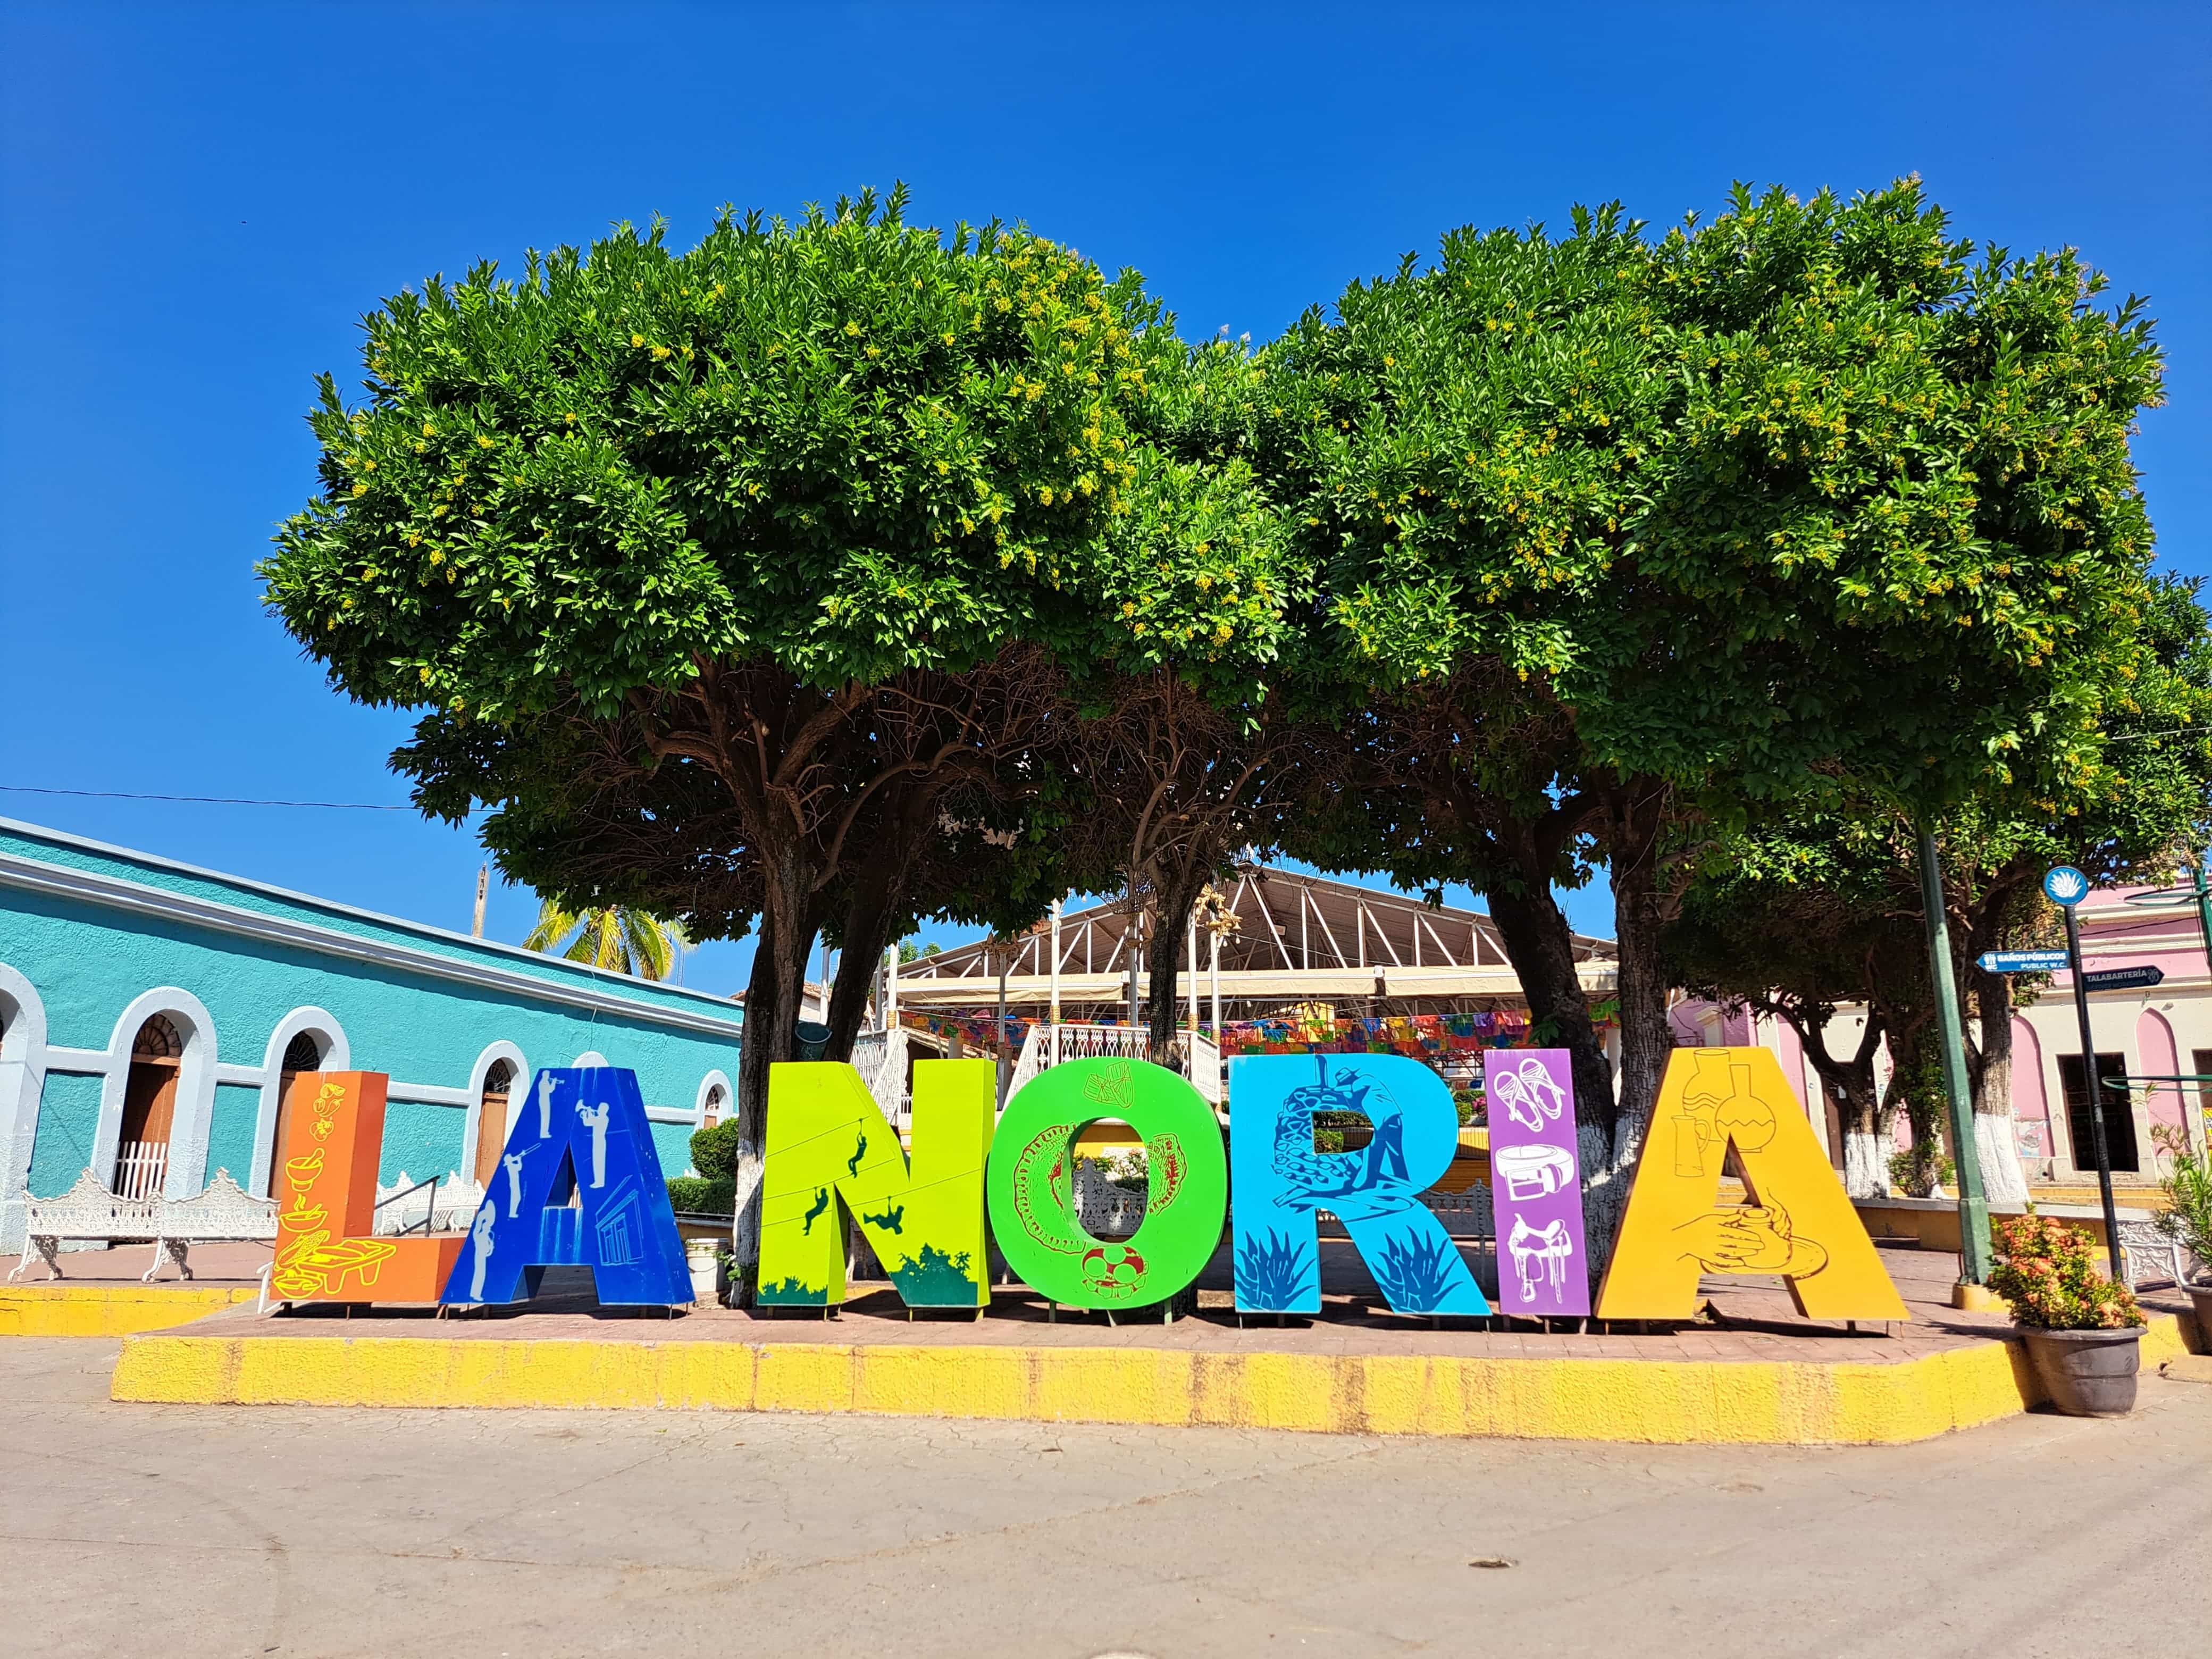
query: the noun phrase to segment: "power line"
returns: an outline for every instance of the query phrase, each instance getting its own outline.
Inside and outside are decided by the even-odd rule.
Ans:
[[[222,798],[82,790],[22,786],[0,785],[0,791],[33,793],[40,795],[193,804],[213,804],[253,806],[401,811],[416,811],[411,805],[383,804]]]

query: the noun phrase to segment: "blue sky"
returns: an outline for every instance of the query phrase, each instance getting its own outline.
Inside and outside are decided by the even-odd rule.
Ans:
[[[2169,406],[2147,417],[2136,452],[2168,564],[2203,574],[2212,523],[2212,25],[2203,5],[1202,6],[349,4],[11,4],[0,29],[0,783],[67,789],[374,802],[404,799],[383,763],[406,720],[338,699],[261,610],[252,564],[313,485],[306,412],[318,370],[355,379],[358,317],[404,284],[661,215],[688,240],[722,202],[780,211],[903,178],[924,222],[1019,217],[1107,264],[1139,267],[1191,333],[1261,337],[1456,225],[1563,222],[1571,204],[1618,198],[1654,222],[1717,209],[1732,179],[1853,190],[1917,171],[1964,234],[2023,250],[2071,243],[2151,303],[2170,357]],[[177,805],[0,793],[0,812],[435,923],[466,927],[478,854],[469,836],[402,813]],[[737,989],[750,950],[713,945],[692,959],[690,983]],[[517,940],[535,915],[530,894],[495,890],[489,932]],[[1609,933],[1610,902],[1597,890],[1573,901],[1578,926]]]

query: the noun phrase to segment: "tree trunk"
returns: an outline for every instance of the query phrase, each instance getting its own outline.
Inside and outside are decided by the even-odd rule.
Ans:
[[[1548,1026],[1557,1043],[1570,1053],[1578,1123],[1598,1129],[1605,1146],[1610,1147],[1616,1114],[1612,1065],[1604,1053],[1574,959],[1571,927],[1547,886],[1510,893],[1502,885],[1485,894],[1492,918],[1537,1024]]]
[[[1838,1096],[1838,1120],[1844,1139],[1843,1172],[1846,1193],[1851,1199],[1881,1199],[1889,1196],[1888,1159],[1882,1129],[1882,1115],[1870,1066],[1863,1081],[1855,1075]]]
[[[832,983],[827,1024],[832,1034],[824,1050],[825,1060],[849,1061],[871,997],[881,975],[889,929],[886,912],[884,922],[868,935],[866,943],[857,941],[849,927],[840,951],[837,970]]]
[[[1965,973],[1976,1002],[1978,1035],[1973,1079],[1973,1121],[1977,1154],[1985,1197],[1992,1206],[2023,1206],[2029,1194],[2018,1148],[2018,1137],[2012,1094],[2013,1030],[2009,980],[1969,963]]]
[[[769,861],[765,901],[746,1002],[734,1109],[740,1124],[736,1165],[732,1276],[733,1305],[750,1305],[759,1256],[760,1189],[764,1170],[765,1132],[770,1066],[793,1058],[795,1025],[803,999],[805,963],[817,928],[811,872],[789,852]]]
[[[1926,1021],[1907,1026],[1901,1039],[1893,1033],[1892,1044],[1896,1063],[1889,1091],[1891,1101],[1900,1104],[1911,1128],[1911,1157],[1904,1185],[1905,1197],[1927,1198],[1937,1195],[1944,1144],[1942,1080],[1937,1068],[1941,1062],[1924,1039]],[[1890,1113],[1893,1133],[1896,1110]]]
[[[1606,835],[1615,903],[1621,1055],[1619,1097],[1607,1168],[1586,1179],[1585,1215],[1591,1265],[1608,1261],[1674,1042],[1667,1005],[1668,986],[1662,943],[1665,902],[1658,882],[1658,844],[1666,825],[1662,793],[1652,786],[1608,810]]]
[[[1169,1065],[1181,1010],[1177,997],[1182,957],[1188,937],[1190,917],[1206,878],[1182,878],[1170,887],[1156,878],[1152,890],[1156,905],[1146,976],[1148,1001],[1146,1008],[1148,1054],[1155,1064]]]
[[[1849,1060],[1837,1060],[1827,1051],[1825,1030],[1813,1027],[1808,1018],[1787,1014],[1807,1057],[1838,1108],[1838,1131],[1842,1137],[1842,1166],[1847,1194],[1855,1199],[1882,1199],[1889,1194],[1887,1157],[1879,1146],[1881,1114],[1874,1060],[1883,1034],[1880,1019],[1869,1011],[1858,1048]]]

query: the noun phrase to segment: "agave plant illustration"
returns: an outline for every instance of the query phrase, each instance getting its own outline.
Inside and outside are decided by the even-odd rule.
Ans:
[[[1248,1238],[1235,1263],[1237,1298],[1243,1306],[1261,1310],[1288,1310],[1307,1291],[1309,1276],[1316,1272],[1313,1248],[1309,1241],[1293,1241],[1289,1236],[1270,1230],[1264,1237]]]
[[[1418,1237],[1410,1248],[1395,1236],[1387,1242],[1381,1261],[1373,1266],[1374,1274],[1393,1308],[1401,1312],[1426,1312],[1437,1308],[1453,1285],[1450,1266],[1456,1259],[1456,1251],[1448,1237]]]

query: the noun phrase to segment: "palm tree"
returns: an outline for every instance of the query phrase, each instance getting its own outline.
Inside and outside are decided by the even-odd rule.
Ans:
[[[551,898],[543,899],[538,923],[524,941],[526,948],[541,951],[558,951],[565,958],[653,981],[665,980],[673,971],[679,952],[690,944],[679,924],[623,905],[599,907],[572,914]]]

